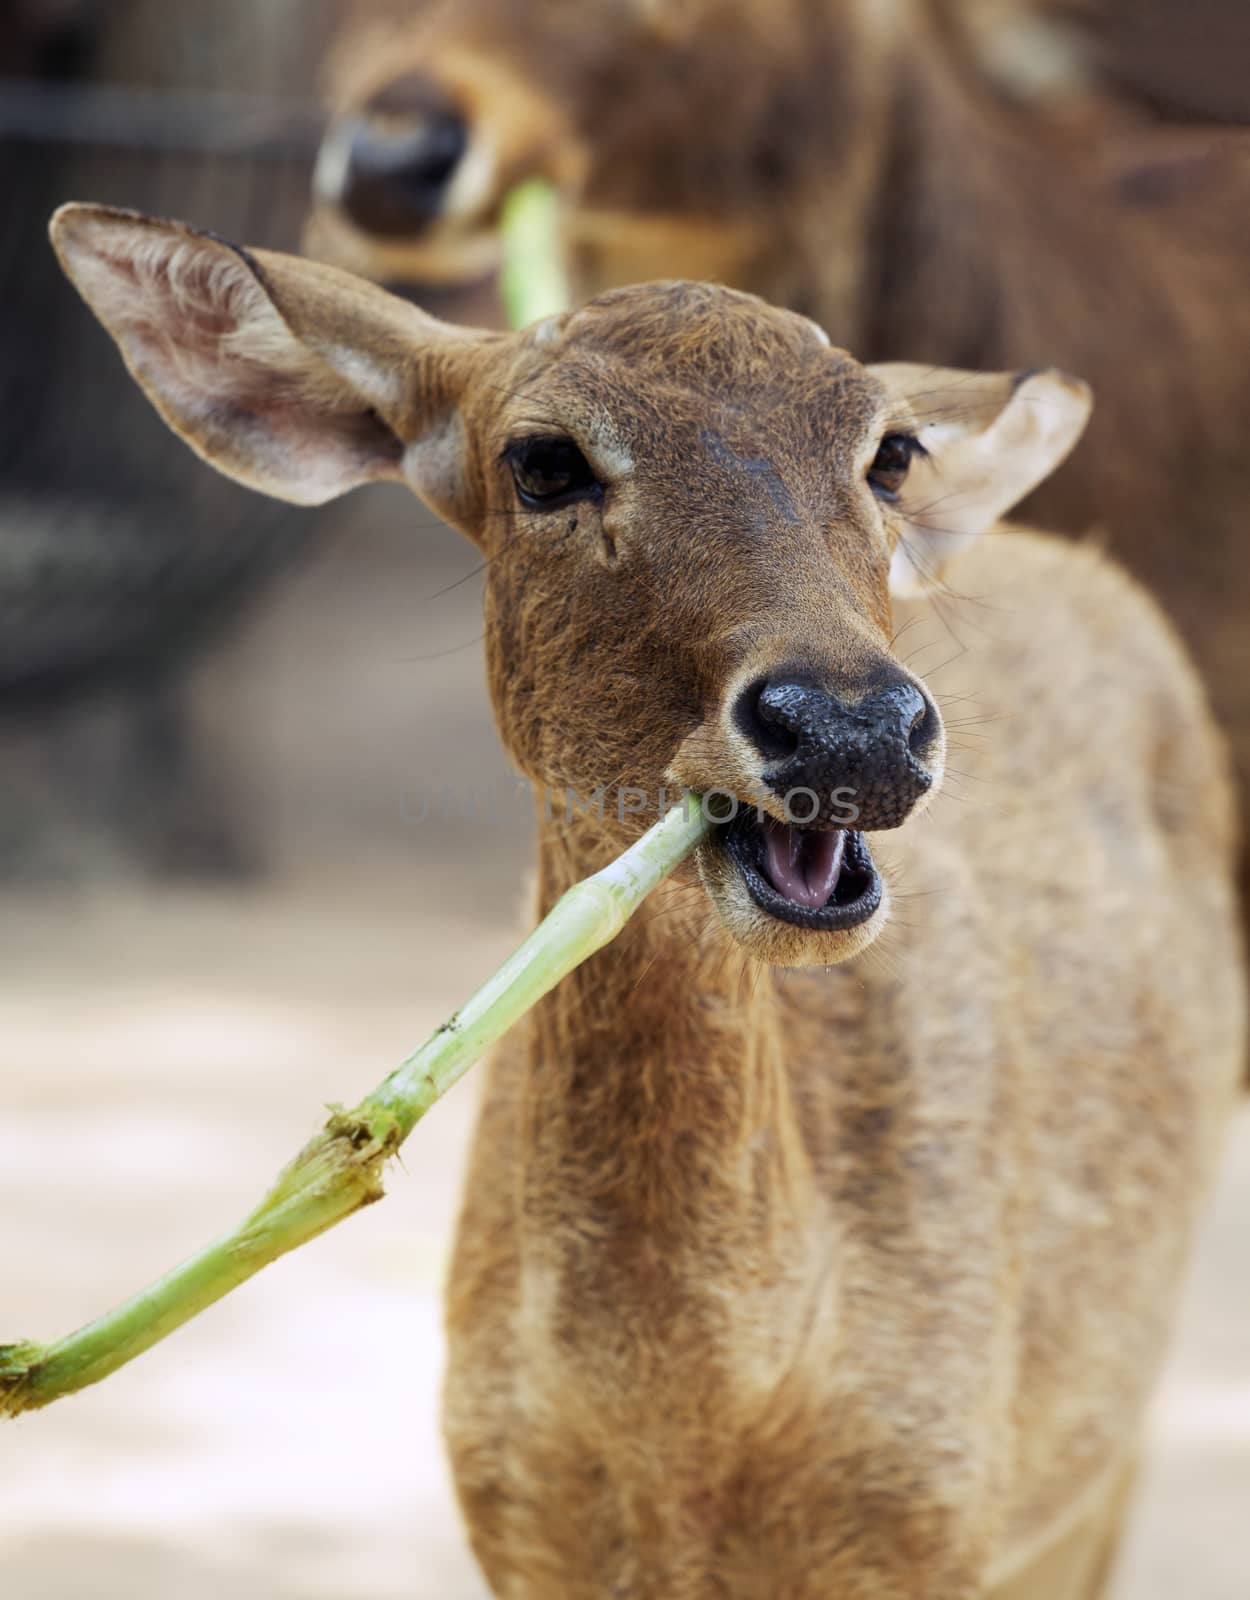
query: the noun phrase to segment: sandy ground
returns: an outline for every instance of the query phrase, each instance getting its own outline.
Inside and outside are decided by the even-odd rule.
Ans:
[[[0,1122],[0,1255],[5,1335],[67,1330],[155,1275],[252,1206],[270,1177],[319,1122],[322,1104],[363,1094],[508,952],[508,918],[456,912],[427,871],[423,890],[440,906],[438,940],[418,912],[423,886],[399,875],[364,897],[359,887],[292,896],[125,898],[31,906],[5,924],[0,1035],[6,1112]],[[263,1600],[318,1596],[458,1600],[483,1593],[463,1545],[438,1444],[439,1293],[474,1094],[470,1079],[413,1142],[387,1202],[274,1268],[106,1385],[0,1434],[0,1593],[26,1600],[90,1596],[191,1600],[228,1593]]]
[[[504,956],[518,927],[516,895],[462,894],[456,861],[431,854],[376,881],[224,894],[111,895],[9,903],[0,930],[0,1338],[56,1336],[142,1284],[251,1206],[282,1161],[317,1124],[322,1103],[359,1096]],[[475,1090],[471,1077],[414,1136],[386,1202],[277,1266],[100,1388],[0,1430],[0,1593],[14,1600],[217,1600],[484,1600],[454,1509],[438,1439],[439,1297]],[[1154,1418],[1155,1452],[1116,1600],[1243,1600],[1248,1586],[1244,1531],[1250,1496],[1250,1300],[1245,1291],[1244,1219],[1250,1214],[1250,1111],[1239,1120],[1225,1177],[1204,1236],[1176,1354]]]

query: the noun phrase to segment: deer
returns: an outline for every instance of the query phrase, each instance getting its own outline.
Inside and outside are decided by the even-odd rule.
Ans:
[[[1250,512],[1250,135],[1207,129],[1150,130],[1134,119],[1093,133],[1088,116],[1073,127],[987,87],[967,35],[1002,33],[1022,0],[813,0],[583,0],[575,19],[557,0],[462,0],[402,9],[399,26],[348,29],[329,71],[335,112],[323,146],[305,244],[311,254],[379,281],[467,281],[497,260],[499,202],[522,174],[542,174],[557,186],[564,203],[563,243],[577,300],[626,283],[673,276],[720,281],[815,318],[837,343],[873,361],[918,360],[949,368],[1001,370],[1045,363],[1082,374],[1100,399],[1085,443],[1023,509],[1032,521],[1073,536],[1098,528],[1119,558],[1164,601],[1197,659],[1233,748],[1244,806],[1250,793],[1250,567],[1243,545]]]
[[[1092,406],[1088,386],[1053,369],[979,375],[899,362],[862,366],[809,318],[722,286],[671,280],[613,290],[515,334],[453,326],[343,271],[112,207],[70,204],[52,222],[58,258],[164,420],[208,465],[266,495],[312,505],[375,481],[402,481],[483,552],[488,680],[503,747],[535,790],[538,915],[642,833],[662,791],[719,796],[710,834],[607,947],[537,1005],[488,1066],[448,1291],[445,1432],[471,1545],[493,1593],[509,1600],[1091,1600],[1105,1591],[1188,1249],[1243,1064],[1244,993],[1235,887],[1236,821],[1228,759],[1194,668],[1154,601],[1100,550],[1001,522],[1073,448]],[[932,622],[933,598],[906,582],[910,544],[977,613],[964,646],[923,676],[903,648]],[[956,714],[969,694],[996,719],[962,742]],[[977,797],[952,796],[954,748]],[[941,534],[922,515],[937,496],[949,503]]]

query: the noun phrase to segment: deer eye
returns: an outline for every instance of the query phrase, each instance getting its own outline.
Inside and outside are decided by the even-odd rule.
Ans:
[[[908,434],[896,433],[886,436],[882,441],[868,473],[868,480],[873,490],[879,497],[888,501],[896,501],[906,480],[914,457],[925,452],[917,439]]]
[[[525,506],[538,509],[551,508],[575,499],[597,497],[602,494],[602,486],[582,453],[570,439],[558,438],[529,438],[509,447],[503,455],[511,470],[519,498]]]

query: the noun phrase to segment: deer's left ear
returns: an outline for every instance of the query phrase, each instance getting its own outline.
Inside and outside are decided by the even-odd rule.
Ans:
[[[366,482],[405,477],[439,510],[459,521],[457,474],[445,447],[476,348],[490,337],[447,326],[370,284],[313,262],[263,251],[252,252],[190,227],[106,206],[64,205],[52,219],[51,237],[64,270],[119,346],[129,369],[166,422],[209,464],[253,489],[298,504],[320,504]],[[433,443],[434,483],[422,482],[422,446]]]
[[[1086,384],[1052,368],[1016,374],[979,374],[904,364],[884,364],[868,369],[909,412],[924,453],[915,456],[900,498],[905,525],[891,570],[891,589],[897,595],[921,595],[963,545],[995,525],[1061,464],[1078,442],[1092,411],[1092,392]]]

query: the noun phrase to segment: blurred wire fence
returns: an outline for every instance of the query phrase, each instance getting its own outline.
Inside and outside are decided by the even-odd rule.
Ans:
[[[192,218],[225,234],[278,248],[295,248],[321,121],[315,100],[316,71],[334,17],[324,0],[113,0],[28,0],[9,13],[0,33],[0,189],[7,199],[0,245],[0,295],[7,310],[0,338],[0,737],[7,780],[0,798],[0,875],[55,869],[82,853],[50,835],[47,780],[56,779],[55,813],[70,803],[86,841],[99,828],[162,868],[212,869],[241,864],[241,843],[218,808],[197,797],[196,751],[180,710],[181,685],[199,650],[317,539],[318,518],[291,514],[203,470],[188,453],[170,448],[164,430],[57,268],[46,239],[47,216],[64,199],[88,198]]]

